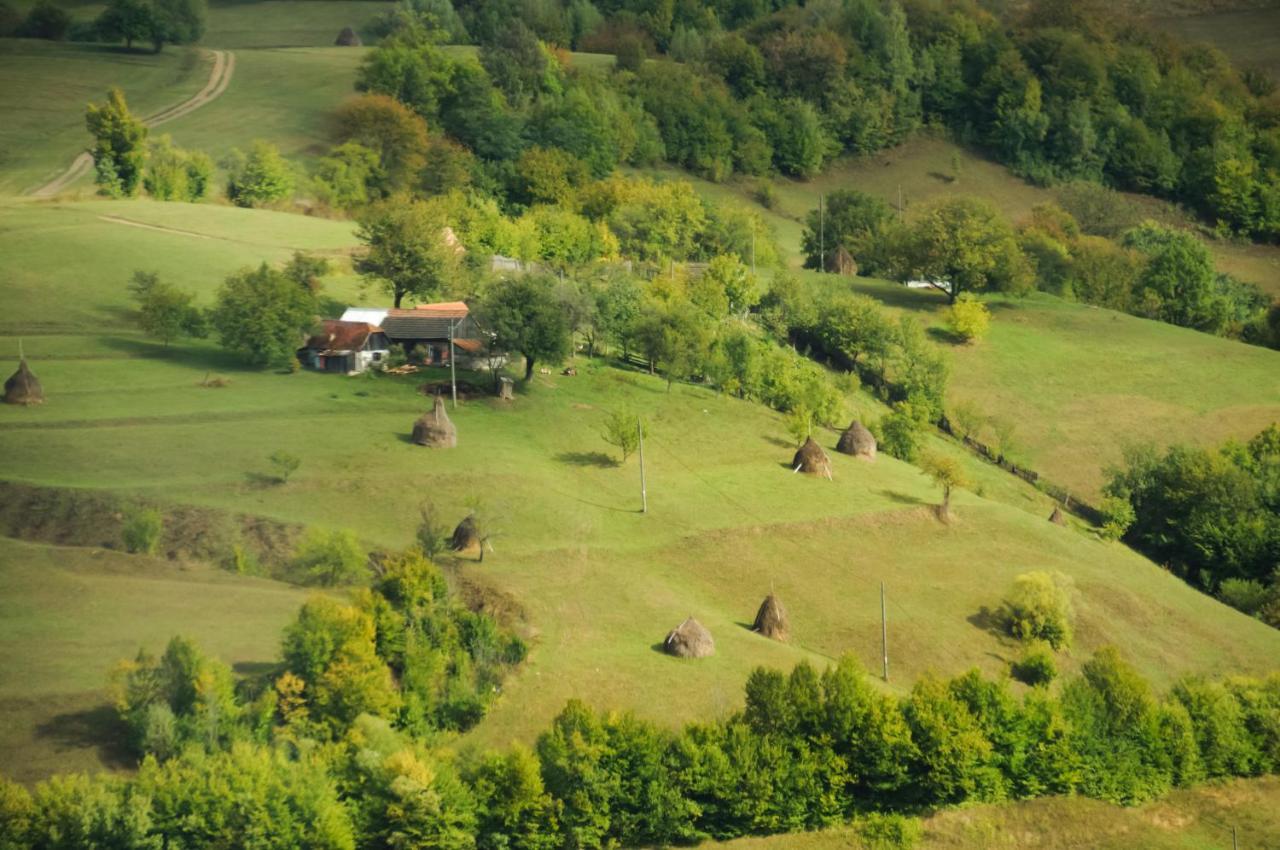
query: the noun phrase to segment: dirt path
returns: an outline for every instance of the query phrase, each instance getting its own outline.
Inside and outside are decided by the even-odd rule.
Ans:
[[[229,85],[235,68],[235,54],[229,51],[212,51],[214,61],[209,80],[201,91],[182,103],[169,107],[143,119],[147,127],[155,127],[184,116],[223,94]],[[82,152],[65,172],[50,182],[32,191],[30,195],[40,198],[53,197],[93,168],[93,160],[90,152]]]

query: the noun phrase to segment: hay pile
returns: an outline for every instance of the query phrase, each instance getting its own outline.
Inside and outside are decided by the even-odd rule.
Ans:
[[[809,437],[795,454],[791,465],[794,471],[812,475],[820,475],[830,479],[832,476],[830,460],[826,453],[813,438]]]
[[[335,45],[342,47],[358,47],[362,46],[362,41],[356,32],[350,27],[345,27],[338,35],[335,41]]]
[[[456,552],[467,552],[482,551],[482,541],[480,537],[479,530],[474,514],[469,514],[456,526],[450,541],[450,549]]]
[[[457,444],[457,435],[455,427],[447,415],[442,397],[437,394],[432,410],[418,419],[413,426],[412,441],[421,446],[454,448]]]
[[[671,655],[683,658],[705,658],[715,653],[714,641],[709,631],[691,616],[665,637],[662,650]]]
[[[1048,519],[1052,523],[1056,525],[1063,526],[1067,525],[1064,513],[1061,510],[1059,506],[1055,506],[1051,514]]]
[[[27,361],[22,357],[17,370],[5,383],[3,401],[10,404],[30,405],[41,404],[45,400],[42,388],[38,380],[28,367]]]
[[[874,436],[861,422],[854,420],[846,430],[842,433],[836,446],[836,450],[845,454],[870,460],[874,460],[877,452],[877,444]]]
[[[789,618],[785,608],[778,597],[774,593],[770,593],[764,600],[758,611],[753,624],[752,630],[766,637],[781,641],[787,641],[789,633]]]

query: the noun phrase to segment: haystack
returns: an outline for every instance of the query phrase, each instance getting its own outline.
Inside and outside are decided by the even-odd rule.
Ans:
[[[701,658],[713,655],[715,650],[714,641],[709,631],[691,616],[668,634],[663,643],[663,650],[673,656],[684,658]]]
[[[831,478],[831,467],[830,460],[826,453],[813,438],[809,437],[795,454],[791,466],[796,471]]]
[[[1055,506],[1048,520],[1055,525],[1065,526],[1067,524],[1064,513],[1061,511],[1060,507],[1055,505]]]
[[[786,641],[789,634],[789,618],[785,608],[778,597],[774,593],[770,593],[760,606],[753,625],[752,630],[766,637],[781,641]]]
[[[465,552],[481,550],[482,544],[477,523],[474,514],[469,514],[456,526],[450,541],[450,549],[456,552]]]
[[[842,453],[874,461],[877,451],[877,444],[874,436],[861,422],[854,420],[846,430],[842,433],[835,449]]]
[[[457,444],[456,429],[446,413],[443,398],[438,394],[435,399],[432,411],[425,414],[416,421],[413,428],[412,439],[414,443],[424,446],[454,448]]]
[[[358,34],[350,27],[345,27],[338,35],[335,41],[335,45],[343,47],[358,47],[362,46],[362,42]]]
[[[39,381],[29,368],[25,358],[21,358],[17,371],[5,382],[3,401],[10,404],[32,405],[44,403],[44,395]]]

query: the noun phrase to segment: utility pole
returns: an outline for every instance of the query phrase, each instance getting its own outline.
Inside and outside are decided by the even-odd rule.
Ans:
[[[642,502],[642,513],[647,514],[647,492],[645,474],[643,443],[643,427],[639,416],[637,416],[637,427],[639,444],[639,452],[640,478]]]
[[[901,185],[899,182],[898,187],[898,205],[899,221],[901,222],[903,219],[903,198]]]
[[[819,200],[820,222],[820,241],[819,272],[825,271],[825,219],[824,196],[820,194]]]
[[[452,406],[456,411],[457,401],[457,392],[454,343],[454,333],[455,323],[453,319],[450,319],[449,328],[449,356],[451,379]]]
[[[880,597],[882,621],[882,643],[883,677],[884,681],[888,682],[889,677],[888,662],[887,639],[887,624],[884,583],[880,583]]]
[[[755,253],[756,237],[755,226],[753,221],[752,230],[751,253],[751,264],[752,274],[755,275],[756,271],[756,264]]]
[[[1237,829],[1233,824],[1232,828],[1232,832],[1233,850],[1238,850]]]

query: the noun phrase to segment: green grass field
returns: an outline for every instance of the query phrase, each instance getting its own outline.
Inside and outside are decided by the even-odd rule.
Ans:
[[[1217,11],[1204,14],[1152,18],[1152,24],[1191,43],[1207,43],[1219,49],[1238,65],[1262,69],[1280,82],[1280,44],[1277,44],[1276,33],[1280,31],[1280,8],[1271,3],[1271,8],[1246,9]]]
[[[1232,827],[1236,828],[1239,848],[1271,848],[1280,832],[1280,808],[1274,803],[1280,795],[1280,780],[1269,778],[1233,781],[1214,786],[1174,792],[1157,802],[1127,809],[1088,799],[1053,798],[1001,805],[981,805],[943,811],[924,820],[924,836],[917,850],[1012,850],[1031,847],[1047,850],[1132,850],[1220,850],[1232,847]],[[824,832],[701,844],[702,850],[842,850],[871,847],[851,828],[842,828]]]
[[[130,53],[112,48],[0,38],[0,116],[0,195],[18,194],[45,183],[66,169],[77,155],[91,145],[84,121],[86,103],[103,101],[108,87],[116,84],[125,90],[132,110],[144,116],[194,95],[206,84],[211,63],[199,51],[173,48],[160,54]]]
[[[371,544],[402,548],[413,538],[418,505],[429,498],[455,520],[471,495],[485,498],[497,524],[496,551],[482,566],[461,566],[474,581],[521,605],[534,641],[530,661],[510,681],[493,714],[467,738],[467,745],[488,746],[531,737],[574,695],[671,723],[710,716],[739,706],[742,683],[752,666],[826,660],[851,651],[872,667],[878,662],[878,582],[887,582],[894,688],[906,687],[924,671],[1004,670],[1017,649],[992,632],[988,615],[1015,574],[1035,568],[1071,574],[1078,591],[1078,640],[1067,670],[1103,643],[1115,643],[1161,684],[1188,671],[1269,669],[1280,651],[1280,635],[1199,594],[1124,548],[1045,521],[1052,505],[1043,495],[937,439],[932,446],[965,458],[977,491],[959,495],[957,524],[938,524],[928,507],[940,496],[918,469],[884,456],[872,465],[836,455],[834,482],[793,476],[781,417],[762,407],[634,372],[582,360],[578,377],[538,376],[512,406],[472,400],[455,412],[461,447],[444,454],[408,443],[408,427],[426,404],[414,380],[246,371],[208,342],[164,349],[131,333],[122,284],[138,260],[153,257],[164,275],[206,298],[222,273],[258,259],[282,260],[292,246],[340,251],[351,245],[344,225],[282,214],[137,202],[12,205],[14,226],[0,272],[32,265],[0,346],[13,350],[19,332],[49,398],[41,408],[0,408],[0,478],[46,485],[107,489],[167,502],[204,505],[306,524],[352,529]],[[653,423],[647,453],[650,514],[639,515],[636,460],[614,467],[598,432],[607,409],[642,411]],[[708,625],[718,641],[718,656],[700,665],[675,662],[654,650],[667,630],[691,613]],[[743,627],[772,586],[791,608],[796,638],[790,646],[765,641]],[[252,479],[279,448],[299,454],[303,466],[287,485],[263,488]],[[81,685],[104,675],[105,657],[78,662]],[[32,764],[54,765],[59,754],[37,735]],[[198,386],[209,371],[231,378],[225,389]],[[862,396],[850,400],[866,417],[880,415],[876,403]],[[7,570],[23,564],[12,547],[0,554]],[[228,616],[227,629],[269,627]],[[61,281],[55,293],[35,290],[39,280]],[[120,224],[115,218],[168,227],[164,230]],[[46,334],[31,327],[51,313]]]
[[[176,564],[103,550],[50,547],[0,538],[0,727],[0,760],[6,776],[25,781],[65,770],[124,767],[118,733],[104,688],[110,668],[119,660],[133,657],[141,646],[158,653],[174,633],[190,636],[242,672],[277,659],[280,631],[307,595],[303,590],[267,580],[237,576],[212,567]]]

